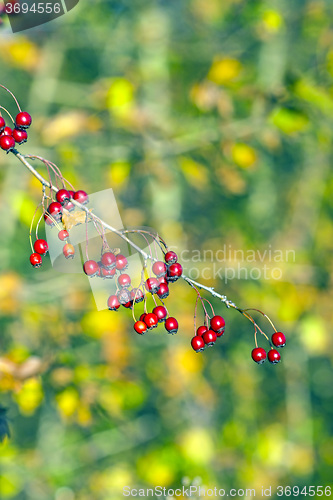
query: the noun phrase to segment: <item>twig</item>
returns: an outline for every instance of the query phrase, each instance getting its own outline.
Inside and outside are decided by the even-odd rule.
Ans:
[[[128,230],[121,231],[111,226],[89,210],[86,206],[72,199],[71,202],[80,209],[84,211],[92,219],[100,224],[106,229],[116,234],[125,241],[142,256],[145,261],[149,259],[154,262],[157,261],[151,254],[148,254],[133,242],[124,234]],[[221,302],[225,304],[227,308],[234,308],[244,315],[244,311],[236,305],[224,295],[220,294],[212,287],[208,287],[194,280],[183,274],[182,277],[186,283],[187,283],[193,288],[197,287],[206,291],[214,297],[218,298]],[[14,148],[12,152],[21,163],[27,168],[34,177],[36,177],[43,186],[53,190],[54,192],[58,192],[59,189],[48,181],[27,161],[27,157],[23,155]]]

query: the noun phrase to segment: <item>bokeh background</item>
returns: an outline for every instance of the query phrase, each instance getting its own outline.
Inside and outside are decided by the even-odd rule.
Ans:
[[[264,1],[226,0],[151,1],[145,0],[82,0],[72,12],[44,26],[13,35],[7,23],[0,30],[0,81],[12,90],[34,118],[29,140],[21,152],[42,155],[56,162],[75,185],[91,192],[112,186],[124,224],[154,226],[170,244],[182,249],[217,250],[225,244],[239,250],[294,249],[296,262],[281,262],[282,279],[203,280],[242,306],[263,309],[288,336],[281,364],[257,366],[250,358],[254,333],[248,320],[213,301],[227,323],[226,334],[216,347],[197,355],[189,347],[193,329],[194,292],[184,283],[174,284],[167,304],[180,323],[179,335],[171,337],[160,332],[139,337],[133,333],[130,313],[97,312],[86,277],[55,274],[47,258],[38,272],[29,266],[29,224],[40,195],[40,187],[14,158],[0,154],[0,268],[0,403],[9,408],[12,438],[0,446],[0,499],[121,500],[123,487],[176,486],[193,483],[224,488],[257,488],[282,485],[332,485],[333,448],[332,309],[333,192],[332,161],[333,89],[333,6],[329,0]],[[12,100],[2,91],[0,103],[15,112]],[[237,260],[222,265],[237,266]],[[258,268],[269,262],[255,262]]]

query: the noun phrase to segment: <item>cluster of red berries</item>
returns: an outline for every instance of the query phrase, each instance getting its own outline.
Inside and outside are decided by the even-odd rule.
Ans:
[[[198,327],[196,334],[191,341],[191,345],[195,352],[202,352],[206,346],[213,346],[218,338],[222,336],[224,332],[225,328],[225,322],[223,318],[218,315],[214,315],[210,320],[210,327],[203,325]]]
[[[34,251],[35,252],[30,255],[30,263],[31,263],[33,267],[37,268],[41,267],[42,263],[42,256],[46,255],[49,249],[48,244],[45,239],[37,239],[34,244]]]
[[[63,250],[63,254],[67,260],[75,256],[75,249],[69,240],[69,232],[61,226],[64,210],[71,212],[76,208],[72,201],[74,200],[84,205],[88,203],[89,199],[87,193],[81,190],[75,192],[62,188],[56,194],[56,201],[52,201],[49,205],[47,211],[45,211],[44,216],[45,223],[52,227],[56,226],[59,231],[58,234],[58,238],[65,243]],[[43,241],[47,244],[44,240],[37,240],[34,245],[35,254],[34,252],[30,257],[30,262],[36,269],[42,265],[41,255],[45,255],[47,253],[39,252],[35,247],[36,243],[39,241]],[[36,248],[39,248],[38,244]]]
[[[14,128],[11,128],[6,125],[4,118],[0,115],[0,148],[8,152],[13,150],[16,143],[20,145],[27,142],[28,135],[26,130],[31,126],[32,120],[30,113],[20,111],[17,115],[15,119],[15,124]]]
[[[277,364],[281,360],[281,356],[279,352],[273,346],[280,348],[284,347],[286,343],[286,339],[285,335],[281,332],[274,332],[271,338],[271,349],[267,352],[261,347],[257,347],[252,350],[252,358],[256,363],[261,364],[265,362],[266,358],[268,358],[269,362],[273,364]]]
[[[102,266],[120,271],[117,282],[117,294],[109,296],[107,304],[109,309],[113,311],[117,311],[121,305],[126,308],[133,308],[135,304],[143,301],[147,292],[153,296],[155,295],[163,303],[163,299],[167,298],[169,294],[169,284],[178,280],[182,275],[182,268],[181,264],[177,262],[177,254],[172,251],[166,251],[164,258],[165,262],[159,261],[155,261],[152,267],[152,271],[155,276],[150,277],[140,283],[139,287],[132,287],[131,282],[131,277],[127,274],[123,273],[127,266],[127,261],[125,257],[121,255],[111,258],[112,252],[103,253],[100,264],[94,261],[87,261],[84,265],[84,270],[86,274],[91,275],[90,272],[98,273],[98,267]],[[167,309],[162,305],[156,305],[155,301],[155,306],[151,312],[141,314],[140,319],[134,323],[134,329],[137,333],[142,335],[147,331],[157,327],[159,323],[164,322],[164,326],[168,333],[173,334],[177,333],[178,329],[178,321],[173,317],[168,316]]]

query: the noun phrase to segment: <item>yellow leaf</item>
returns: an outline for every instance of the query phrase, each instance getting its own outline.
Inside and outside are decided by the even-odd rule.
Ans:
[[[64,227],[67,231],[70,231],[70,229],[77,225],[83,224],[86,222],[86,218],[87,216],[86,212],[79,210],[77,210],[72,213],[65,211],[63,213],[62,220]]]
[[[217,58],[213,63],[208,74],[208,79],[219,85],[225,84],[231,82],[236,79],[239,75],[241,71],[242,67],[241,63],[237,60],[232,58]]]

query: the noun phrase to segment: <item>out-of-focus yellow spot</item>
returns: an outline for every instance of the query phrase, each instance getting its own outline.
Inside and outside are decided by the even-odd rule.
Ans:
[[[117,78],[112,81],[107,94],[107,106],[112,113],[120,117],[126,117],[131,109],[134,99],[134,88],[132,83],[124,78]]]
[[[242,168],[248,168],[252,166],[256,163],[257,159],[257,155],[255,149],[250,146],[246,144],[242,143],[232,145],[232,158],[235,163]]]
[[[52,120],[49,120],[44,124],[42,132],[42,138],[45,144],[50,145],[54,145],[68,138],[71,138],[80,134],[85,131],[95,132],[101,128],[101,122],[95,117],[91,118],[82,112],[74,111],[53,117]]]
[[[324,323],[319,317],[313,316],[307,318],[301,322],[301,326],[300,337],[301,341],[309,353],[317,355],[324,354],[327,352],[328,344],[328,333]]]
[[[199,19],[201,23],[203,20],[209,23],[217,22],[220,18],[222,13],[226,8],[225,4],[219,0],[194,0],[192,9]]]
[[[314,464],[314,459],[313,452],[311,448],[295,444],[291,444],[286,454],[288,464],[291,472],[298,476],[306,476],[312,473]]]
[[[328,93],[325,88],[320,87],[311,81],[303,79],[297,82],[294,88],[294,91],[297,96],[306,101],[312,106],[314,106],[321,110],[325,114],[331,116],[333,111],[333,99]]]
[[[154,451],[142,457],[138,462],[138,472],[141,477],[147,482],[152,485],[161,484],[168,486],[172,482],[174,478],[175,472],[174,455],[170,455],[162,449],[157,451]]]
[[[119,186],[123,185],[128,178],[131,169],[131,165],[127,162],[125,161],[117,161],[119,162],[115,162],[110,165],[109,178],[112,187],[113,186]]]
[[[189,350],[185,347],[179,347],[174,350],[173,363],[174,367],[178,366],[178,372],[182,372],[181,373],[185,378],[190,379],[193,374],[201,371],[203,362],[202,360],[202,356],[196,356],[193,352]]]
[[[82,426],[87,426],[91,424],[92,420],[92,418],[90,410],[88,406],[86,405],[79,405],[77,412],[77,422]]]
[[[2,49],[0,55],[0,59],[3,59],[7,62],[16,67],[22,68],[28,71],[32,71],[39,65],[40,59],[40,52],[37,46],[27,38],[23,36],[19,36],[12,39],[2,39],[1,44]]]
[[[1,498],[11,498],[17,495],[21,489],[22,485],[22,480],[20,476],[11,472],[5,473],[4,471],[0,477],[0,494]]]
[[[56,396],[57,405],[61,415],[64,419],[68,418],[74,415],[79,406],[80,402],[79,395],[75,388],[67,388]]]
[[[192,159],[185,157],[181,157],[179,160],[181,169],[187,181],[194,187],[201,190],[205,188],[207,184],[207,178],[208,174],[207,170],[203,165],[198,163]]]
[[[309,120],[305,115],[300,112],[283,108],[278,108],[273,111],[270,116],[269,121],[286,134],[291,135],[303,131],[307,128],[309,124]]]
[[[18,392],[15,396],[15,399],[20,408],[21,412],[24,414],[29,415],[33,414],[35,410],[39,407],[43,399],[43,392],[40,380],[36,378],[32,378],[25,381],[22,386]]]
[[[240,171],[228,165],[222,165],[218,170],[218,177],[220,182],[226,189],[232,193],[236,194],[240,194],[245,192],[247,186],[242,174]]]
[[[104,488],[108,491],[112,491],[116,490],[117,492],[122,493],[124,485],[132,484],[132,475],[125,465],[116,465],[116,466],[107,470],[103,472],[103,477],[102,479]]]
[[[195,463],[195,464],[202,465],[206,464],[212,459],[214,451],[214,445],[212,439],[210,435],[205,429],[201,428],[193,428],[186,431],[181,438],[180,443],[181,448],[183,456],[188,460]]]
[[[279,31],[283,24],[283,19],[280,13],[274,10],[266,10],[263,14],[263,22],[265,27],[267,31],[274,33]]]
[[[222,85],[231,82],[236,79],[239,75],[242,69],[241,63],[237,59],[229,58],[216,58],[213,63],[208,74],[208,79],[212,81],[217,84]]]
[[[19,303],[19,293],[21,289],[21,281],[18,275],[13,272],[3,273],[0,277],[0,310],[5,314],[17,312]]]
[[[175,244],[183,238],[183,228],[180,222],[169,220],[165,220],[161,225],[161,229],[160,234],[168,234],[172,235],[172,242],[169,241],[169,245]]]
[[[24,362],[28,357],[29,359],[29,353],[28,349],[24,346],[18,346],[20,345],[13,347],[10,351],[7,356],[8,358],[9,359],[15,363],[20,363]]]
[[[219,97],[220,89],[210,82],[206,81],[200,83],[196,83],[192,88],[190,92],[190,96],[192,101],[194,102],[197,107],[203,111],[208,111],[214,108],[217,104]]]
[[[285,434],[283,426],[279,424],[275,424],[267,428],[262,432],[258,441],[258,452],[261,458],[262,458],[262,462],[270,466],[279,466],[283,465],[285,459],[286,449],[286,444],[284,440],[284,434]]]
[[[84,333],[90,336],[95,338],[99,338],[107,332],[114,331],[116,330],[121,331],[121,328],[124,326],[121,316],[106,310],[104,311],[95,311],[89,312],[85,314],[82,320],[82,326]]]
[[[122,393],[115,391],[112,387],[104,387],[99,391],[98,398],[100,403],[103,407],[109,414],[113,416],[117,416],[121,415],[122,411],[123,401]]]
[[[12,196],[11,201],[11,205],[14,211],[19,214],[19,218],[22,223],[29,227],[31,223],[32,218],[34,215],[36,208],[34,201],[22,192],[17,192]]]

